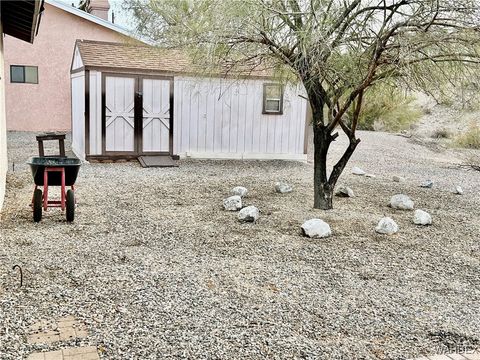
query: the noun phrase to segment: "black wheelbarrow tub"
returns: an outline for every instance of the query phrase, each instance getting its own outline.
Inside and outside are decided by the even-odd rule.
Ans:
[[[80,160],[76,158],[56,157],[32,157],[27,163],[29,164],[34,180],[36,186],[44,186],[44,177],[45,167],[51,167],[64,168],[65,174],[65,186],[71,186],[75,184],[81,164]],[[48,172],[48,185],[57,186],[61,186],[61,172]]]

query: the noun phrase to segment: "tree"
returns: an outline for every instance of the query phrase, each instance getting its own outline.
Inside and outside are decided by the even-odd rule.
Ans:
[[[366,91],[381,82],[429,90],[439,82],[471,80],[477,73],[480,60],[479,5],[476,0],[238,0],[132,0],[126,5],[135,15],[138,31],[163,46],[181,47],[190,51],[196,61],[202,60],[209,64],[227,66],[229,71],[236,68],[270,67],[283,76],[292,76],[303,83],[312,110],[314,138],[314,208],[331,209],[334,188],[341,174],[360,141],[355,134]],[[338,131],[342,131],[348,136],[349,144],[343,155],[329,172],[327,168],[327,156],[331,143],[338,137]]]
[[[90,0],[81,0],[79,4],[78,5],[78,9],[82,10],[83,11],[88,12],[88,10],[90,6]]]

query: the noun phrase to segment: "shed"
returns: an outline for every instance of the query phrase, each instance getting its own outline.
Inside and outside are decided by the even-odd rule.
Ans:
[[[283,85],[277,82],[265,71],[254,71],[240,79],[221,76],[207,76],[193,66],[185,55],[178,50],[164,49],[149,46],[81,40],[76,40],[71,69],[72,115],[72,148],[80,159],[109,159],[134,158],[145,155],[167,155],[176,158],[181,157],[239,159],[273,159],[306,160],[307,103],[302,85],[296,84]]]

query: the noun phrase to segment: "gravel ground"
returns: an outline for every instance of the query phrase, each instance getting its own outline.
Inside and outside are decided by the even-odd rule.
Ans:
[[[426,139],[438,137],[438,131],[441,130],[447,138],[441,139],[436,139],[439,144],[451,146],[454,138],[470,130],[471,128],[480,126],[480,110],[462,109],[461,104],[454,104],[450,106],[444,105],[439,105],[431,98],[421,94],[416,94],[416,98],[415,104],[421,107],[425,113],[419,121],[413,125],[410,131],[413,135],[422,137]]]
[[[362,142],[340,181],[355,190],[356,198],[335,198],[334,211],[313,210],[312,163],[273,161],[181,161],[178,169],[143,169],[136,163],[84,164],[77,182],[78,207],[74,224],[67,224],[59,210],[48,211],[41,223],[34,224],[29,206],[33,183],[25,160],[37,152],[33,133],[9,133],[10,169],[6,202],[0,225],[0,356],[1,360],[16,359],[46,347],[25,344],[27,326],[43,318],[73,315],[86,322],[91,335],[84,343],[100,346],[103,359],[157,359],[162,358],[221,359],[299,358],[320,359],[401,359],[465,347],[480,347],[480,192],[480,173],[452,168],[462,154],[448,150],[438,153],[400,136],[361,132]],[[239,224],[234,213],[222,211],[222,200],[236,184],[250,189],[245,205],[256,205],[262,213],[257,224]],[[413,213],[393,210],[386,205],[395,193],[407,193],[418,207],[432,213],[434,225],[420,228],[412,224]],[[320,217],[332,225],[332,238],[310,240],[301,236],[300,224],[311,217]],[[383,215],[394,217],[401,229],[392,237],[375,234],[374,227]],[[296,188],[292,194],[278,195],[273,190],[276,179],[286,179]],[[352,165],[378,175],[374,179],[350,175]],[[22,265],[25,285],[18,290],[18,276],[11,266]],[[458,183],[464,188],[465,196],[452,195],[451,186]],[[427,178],[435,181],[434,189],[421,189],[418,185]],[[333,148],[333,158],[339,156],[344,139],[338,140]],[[406,177],[405,183],[391,182],[392,174]],[[82,342],[74,341],[48,347],[52,350]]]

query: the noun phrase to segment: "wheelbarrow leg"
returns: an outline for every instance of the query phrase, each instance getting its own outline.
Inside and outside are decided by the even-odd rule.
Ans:
[[[65,177],[65,172],[63,167],[61,170],[61,208],[63,212],[65,209],[66,194]]]
[[[47,211],[48,209],[48,174],[47,167],[44,172],[44,182],[43,201],[43,205],[44,211]]]

